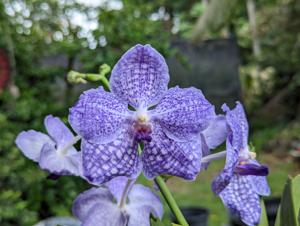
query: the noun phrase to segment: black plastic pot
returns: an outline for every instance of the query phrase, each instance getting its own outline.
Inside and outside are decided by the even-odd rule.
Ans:
[[[274,226],[275,224],[276,217],[279,205],[280,205],[280,201],[281,201],[280,197],[276,197],[267,199],[264,200],[265,204],[267,213],[268,220],[269,222],[269,226]]]
[[[278,208],[280,203],[280,197],[275,197],[273,198],[269,198],[264,200],[267,214],[268,222],[269,222],[269,226],[274,226],[275,224],[276,217]],[[233,226],[247,226],[247,225],[240,221],[238,217],[231,215],[230,218],[230,225]]]
[[[208,224],[208,220],[209,212],[207,209],[199,207],[184,207],[186,208],[181,208],[181,210],[186,219],[190,226],[207,226]],[[172,222],[177,223],[178,223],[175,217],[173,215],[172,217]]]

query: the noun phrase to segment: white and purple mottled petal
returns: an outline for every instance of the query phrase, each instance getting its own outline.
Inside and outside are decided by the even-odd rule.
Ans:
[[[184,88],[174,87],[169,90],[156,107],[151,113],[156,121],[157,120],[162,127],[165,133],[172,139],[179,141],[184,141],[197,139],[200,132],[205,129],[208,125],[209,120],[215,117],[214,106],[209,103],[205,98],[201,91],[195,88]]]
[[[70,142],[74,139],[74,137],[72,133],[66,125],[57,117],[53,117],[52,115],[47,115],[44,120],[44,124],[48,133],[55,142],[57,145],[57,149],[61,148]]]
[[[149,219],[151,214],[155,217],[162,219],[163,213],[163,206],[159,197],[159,196],[152,192],[151,189],[142,185],[137,184],[132,187],[132,188],[128,195],[129,202],[127,206],[126,205],[126,210],[130,217],[129,218],[128,226],[150,226],[150,221]]]
[[[148,107],[157,104],[163,95],[167,91],[167,87],[169,80],[169,74],[167,65],[162,55],[149,45],[142,45],[138,44],[127,51],[121,58],[113,68],[110,79],[110,83],[112,92],[129,104],[137,109],[140,107]]]
[[[82,160],[81,153],[76,151],[74,148],[67,150],[67,154],[63,154],[56,150],[54,145],[46,143],[42,148],[39,160],[39,166],[44,170],[46,170],[53,174],[58,175],[69,175],[82,176]]]
[[[269,196],[271,192],[267,181],[267,177],[265,176],[252,176],[252,175],[248,177],[250,177],[252,182],[253,188],[259,195],[265,196]],[[255,160],[251,160],[250,162],[259,166],[260,166],[260,164],[259,162]]]
[[[30,130],[28,131],[24,131],[19,134],[16,139],[15,142],[18,147],[26,157],[36,162],[40,161],[39,160],[41,151],[43,147],[46,143],[54,145],[54,142],[50,137],[43,133],[35,131],[36,130]]]
[[[234,175],[231,181],[228,185],[220,194],[221,199],[227,208],[234,214],[240,217],[243,222],[250,226],[253,226],[258,224],[260,220],[261,213],[260,200],[259,196],[252,188],[252,184],[250,179],[248,176],[244,176]]]
[[[83,154],[83,166],[84,176],[91,182],[95,184],[101,184],[106,182],[117,176],[124,176],[134,178],[140,173],[140,161],[137,150],[137,143],[134,139],[132,134],[128,132],[125,128],[120,135],[113,141],[109,143],[103,144],[97,144],[91,143],[86,140],[82,140],[81,147]]]
[[[269,196],[271,192],[267,180],[268,179],[264,176],[249,176],[247,177],[251,177],[252,184],[253,188],[256,192],[258,194],[262,196]]]
[[[80,135],[85,139],[91,142],[96,143],[106,143],[110,142],[118,137],[121,132],[129,113],[126,103],[121,101],[119,98],[112,93],[107,92],[101,87],[97,89],[91,89],[85,92],[80,96],[79,100],[70,110],[69,121],[73,129]]]
[[[225,104],[223,104],[222,108],[225,113],[226,111],[226,117],[227,123],[231,131],[231,135],[229,137],[231,143],[234,148],[239,151],[242,149],[246,148],[248,144],[248,137],[249,129],[248,124],[243,106],[240,102],[237,102],[236,106],[234,109],[230,110],[228,106]]]
[[[208,127],[204,130],[202,132],[205,142],[210,150],[215,148],[225,141],[228,133],[227,131],[227,127],[226,120],[225,116],[221,115],[218,116],[209,121]]]
[[[122,176],[118,176],[120,177],[116,177],[106,183],[105,185],[109,190],[114,197],[119,204],[122,196],[125,188],[129,179],[128,177]],[[130,186],[131,187],[134,185],[135,180],[132,180]],[[127,190],[131,190],[132,189],[130,188]]]
[[[83,221],[82,226],[127,226],[128,224],[128,214],[120,210],[116,204],[111,202],[99,202],[91,208],[87,216]]]
[[[104,203],[108,203],[113,202],[113,197],[111,193],[110,193],[108,189],[99,187],[100,188],[92,188],[78,195],[73,204],[72,211],[74,216],[76,216],[79,220],[84,221],[93,207],[94,206],[100,202]]]
[[[226,144],[227,148],[226,157],[226,161],[224,169],[221,172],[213,181],[212,184],[212,189],[215,194],[220,194],[228,185],[231,181],[233,176],[234,176],[234,170],[236,166],[238,163],[238,152],[234,150],[229,141],[227,141]]]
[[[171,139],[167,136],[165,134],[159,125],[155,123],[154,128],[152,135],[152,140],[149,142],[145,142],[145,146],[142,154],[143,172],[147,178],[153,178],[158,175],[163,174],[167,174],[176,176],[181,177],[188,180],[194,180],[196,176],[199,172],[201,163],[200,163],[202,154],[201,149],[201,140],[200,138],[193,141],[179,142]]]

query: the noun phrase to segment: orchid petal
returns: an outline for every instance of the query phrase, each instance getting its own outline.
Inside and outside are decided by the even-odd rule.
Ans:
[[[111,202],[113,201],[113,197],[109,191],[108,189],[99,187],[101,188],[92,188],[78,195],[73,204],[72,211],[75,216],[80,220],[82,221],[87,217],[89,212],[95,204],[96,205],[99,201],[104,202]]]
[[[67,144],[74,139],[74,136],[67,126],[57,117],[53,117],[52,115],[49,115],[45,117],[44,122],[46,128],[48,132],[48,133],[55,142],[56,142],[58,150],[60,148],[61,148]]]
[[[227,136],[227,129],[225,116],[221,116],[221,115],[216,117],[210,121],[208,127],[204,130],[202,131],[203,137],[204,135],[205,142],[209,148],[209,149],[213,149],[215,148],[225,141]]]
[[[137,184],[139,185],[134,185],[131,191],[130,191],[128,199],[129,199],[129,203],[126,207],[126,211],[127,211],[129,215],[129,219],[128,226],[150,226],[150,214],[151,214],[155,217],[162,219],[163,213],[163,206],[160,200],[159,196],[152,192],[150,188]]]
[[[125,188],[128,182],[129,178],[124,176],[118,176],[109,181],[105,184],[108,188],[114,197],[117,201],[119,204],[122,196]],[[134,184],[134,180],[132,180],[130,184],[130,188],[127,190],[131,190],[131,188]]]
[[[169,79],[168,67],[163,57],[153,48],[149,45],[136,45],[125,53],[113,68],[110,79],[111,91],[127,103],[136,108],[143,107],[148,107],[157,104],[163,95],[167,90]]]
[[[227,208],[234,214],[238,215],[244,223],[250,226],[258,225],[260,218],[261,213],[260,200],[259,195],[252,189],[252,185],[250,177],[245,176],[241,176],[235,175],[232,179],[230,183],[220,194],[221,199]]]
[[[194,141],[186,142],[178,142],[173,140],[166,136],[160,126],[157,123],[152,134],[152,138],[151,142],[145,142],[145,146],[142,155],[143,169],[145,176],[149,178],[153,178],[158,175],[163,174],[168,174],[181,177],[190,180],[194,180],[196,176],[200,170],[201,152],[201,141],[200,137]]]
[[[57,151],[53,145],[47,143],[43,146],[39,160],[39,166],[43,169],[48,171],[56,175],[70,175],[81,176],[82,174],[82,166],[81,153],[76,151],[77,150],[73,149],[69,150],[69,154],[61,154]]]
[[[248,147],[248,136],[249,130],[245,112],[243,106],[238,101],[236,107],[232,110],[231,111],[225,103],[222,107],[223,111],[226,112],[226,119],[229,127],[231,131],[230,141],[235,150],[239,151]]]
[[[106,182],[117,176],[124,176],[128,177],[133,178],[137,177],[140,172],[140,162],[137,151],[137,143],[134,139],[132,135],[125,128],[116,140],[106,144],[93,144],[86,140],[82,140],[81,149],[83,152],[83,169],[85,177],[93,183],[97,184],[101,184]]]
[[[206,100],[201,91],[195,88],[186,88],[182,89],[178,87],[176,87],[168,90],[168,91],[157,106],[151,113],[153,116],[159,123],[162,127],[165,133],[172,139],[179,141],[184,141],[197,139],[200,132],[205,129],[208,125],[208,121],[214,117],[215,117],[214,106],[212,105]]]
[[[212,185],[212,189],[215,194],[218,194],[227,187],[231,180],[234,175],[234,171],[235,167],[238,163],[238,154],[233,148],[229,142],[230,141],[227,141],[226,160],[225,166],[221,173],[214,179]]]
[[[48,143],[54,145],[54,143],[52,139],[44,133],[38,132],[34,130],[30,130],[28,131],[24,131],[20,133],[17,137],[15,141],[18,147],[26,157],[36,162],[38,162],[42,148],[43,148],[44,144]]]
[[[70,109],[69,121],[73,129],[85,139],[91,142],[96,143],[107,143],[112,141],[117,138],[120,134],[124,125],[129,112],[126,104],[116,97],[114,94],[104,91],[102,87],[97,89],[92,89],[85,92],[81,95],[77,104]]]

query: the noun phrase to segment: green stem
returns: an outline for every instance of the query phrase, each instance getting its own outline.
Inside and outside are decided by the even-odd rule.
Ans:
[[[110,90],[110,87],[109,82],[105,75],[103,73],[102,75],[89,73],[87,74],[82,74],[91,81],[101,81],[101,82],[106,90]]]
[[[177,204],[175,200],[167,186],[162,177],[158,176],[154,179],[160,190],[169,207],[175,216],[178,222],[181,226],[189,226],[189,225],[184,217]]]
[[[110,87],[108,79],[107,80],[106,76],[101,76],[103,77],[99,80],[102,82],[104,88],[109,91],[110,89]]]

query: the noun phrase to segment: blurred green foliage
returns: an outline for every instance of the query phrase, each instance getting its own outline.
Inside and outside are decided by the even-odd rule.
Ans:
[[[78,96],[77,89],[66,82],[66,73],[74,67],[76,58],[80,59],[82,72],[98,72],[99,65],[106,63],[112,66],[125,50],[138,43],[150,43],[166,56],[174,53],[170,48],[171,41],[177,38],[188,38],[197,19],[205,10],[205,5],[199,1],[163,0],[152,1],[138,0],[124,0],[118,8],[111,7],[110,0],[97,7],[91,7],[77,3],[73,0],[53,0],[49,1],[37,0],[2,0],[0,4],[0,47],[7,50],[12,68],[12,81],[20,91],[20,96],[8,89],[0,93],[0,226],[30,225],[50,216],[69,215],[72,202],[78,193],[90,186],[79,178],[69,177],[62,177],[55,181],[47,179],[47,173],[39,170],[37,165],[24,157],[14,144],[14,139],[20,131],[30,129],[44,131],[43,120],[46,115],[51,114],[61,117],[67,123],[68,109]],[[283,87],[288,86],[293,90],[297,90],[300,83],[296,78],[300,72],[299,17],[300,8],[298,0],[259,0],[257,4],[258,26],[263,53],[259,59],[253,59],[251,52],[251,38],[245,5],[240,2],[226,27],[220,31],[209,34],[208,38],[224,37],[234,28],[241,50],[242,61],[245,71],[242,80],[245,88],[247,100],[254,110],[273,96]],[[194,190],[186,193],[189,197],[179,192],[177,196],[185,204],[201,204],[200,200],[196,200],[189,195],[201,190],[205,194],[211,189],[208,183],[204,186],[200,182],[193,185]],[[259,80],[260,92],[250,93],[255,85],[250,71],[258,66],[271,77],[272,82],[267,84],[265,79]],[[64,67],[41,65],[43,58],[50,55],[54,56],[65,55],[68,64]],[[282,127],[278,126],[264,131],[257,136],[260,147],[269,139],[275,136]],[[73,22],[74,18],[79,12],[85,22],[83,27]],[[218,205],[210,206],[215,212],[211,215],[211,219],[218,218],[217,210],[221,205],[219,201]],[[296,101],[300,92],[296,93],[287,103],[288,107]],[[85,27],[96,22],[96,28]],[[222,220],[226,217],[223,209]],[[277,183],[276,188],[283,185]],[[207,203],[211,200],[201,200]]]

